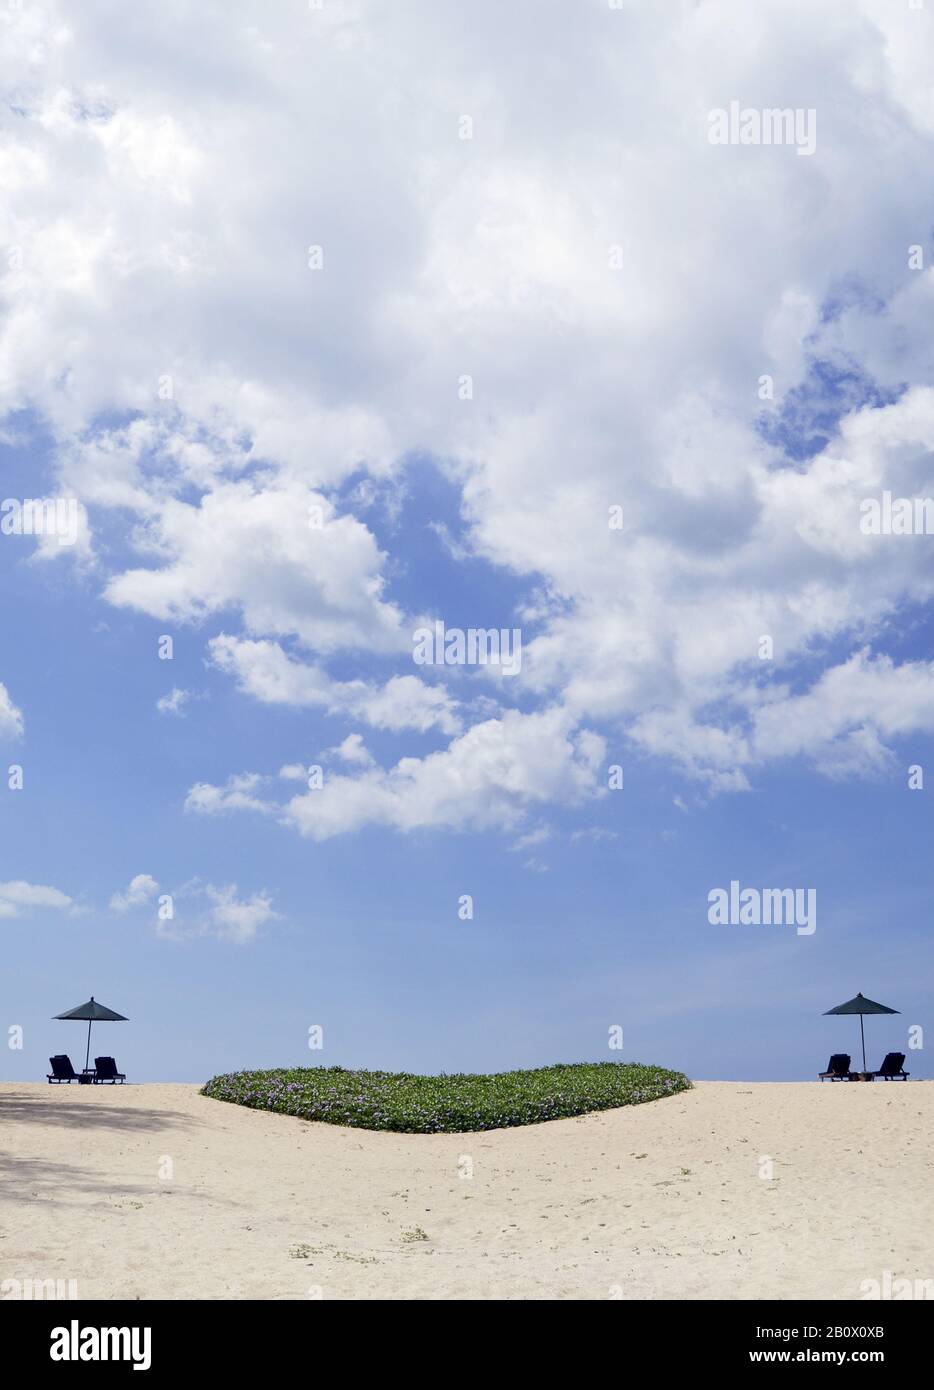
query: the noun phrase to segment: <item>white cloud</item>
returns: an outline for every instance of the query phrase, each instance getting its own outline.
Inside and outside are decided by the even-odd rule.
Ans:
[[[590,840],[595,843],[619,838],[619,833],[605,827],[594,826],[575,830],[570,834],[570,843],[578,843],[584,840]]]
[[[74,908],[73,899],[66,894],[52,887],[31,884],[22,880],[0,882],[0,918],[21,917],[23,910],[46,907],[56,909]]]
[[[934,494],[933,273],[906,269],[907,245],[930,227],[929,192],[917,175],[934,154],[934,114],[924,56],[934,37],[931,13],[871,0],[817,7],[804,0],[762,0],[737,20],[733,0],[694,6],[542,6],[531,26],[523,9],[477,0],[466,26],[454,7],[426,26],[417,6],[253,7],[240,0],[169,6],[173,53],[164,57],[165,8],[135,17],[132,36],[99,7],[50,3],[18,12],[2,33],[6,62],[17,75],[17,111],[0,154],[7,199],[0,241],[22,252],[1,280],[0,406],[38,409],[58,443],[61,489],[87,506],[92,526],[126,525],[138,559],[113,571],[99,546],[100,581],[108,601],[170,622],[217,617],[244,630],[212,644],[212,659],[258,701],[307,707],[394,732],[439,730],[453,741],[443,752],[330,783],[286,814],[309,835],[366,823],[455,825],[483,821],[464,748],[482,760],[505,742],[517,794],[488,774],[494,820],[516,805],[577,794],[575,778],[539,778],[521,760],[543,754],[525,719],[559,720],[557,763],[583,723],[617,729],[715,791],[744,790],[769,758],[803,755],[830,776],[878,771],[911,724],[894,717],[920,679],[909,662],[881,677],[888,717],[839,722],[828,739],[818,721],[836,711],[831,665],[845,669],[905,608],[934,598],[928,539],[867,538],[858,533],[858,501],[870,491]],[[407,556],[405,534],[380,543],[356,514],[338,514],[330,492],[359,473],[349,504],[359,510],[413,451],[433,455],[462,490],[462,530],[447,551],[459,567],[487,559],[540,591],[540,617],[511,694],[540,713],[470,722],[446,691],[399,668],[389,679],[334,680],[325,663],[346,650],[405,662],[410,626],[390,587]],[[791,463],[757,426],[791,404],[812,358],[906,394],[887,409],[853,409],[817,457]],[[817,152],[708,145],[706,113],[732,100],[809,107],[820,92]],[[193,788],[200,809],[263,809],[263,799],[234,780],[224,788]],[[791,683],[803,655],[821,667],[803,696]],[[0,731],[20,732],[21,718],[0,686]],[[760,635],[774,636],[776,659],[767,670],[756,659]],[[458,112],[472,112],[474,140],[457,140]],[[308,245],[323,245],[324,270],[308,270]],[[775,379],[775,403],[759,401],[761,375]],[[471,374],[474,400],[458,400],[457,380]],[[279,641],[315,653],[313,665],[290,656]],[[624,506],[624,530],[607,527],[612,504]]]
[[[820,761],[830,776],[871,774],[885,768],[892,758],[883,740],[921,733],[934,734],[934,662],[906,662],[899,666],[885,655],[875,657],[865,649],[854,654],[848,661],[824,672],[805,695],[790,695],[756,711],[754,744],[762,757],[809,755]]]
[[[349,734],[341,744],[327,751],[328,754],[350,764],[366,767],[374,766],[374,760],[368,749],[364,745],[362,737],[359,733]]]
[[[843,663],[825,670],[802,695],[778,685],[762,689],[752,686],[735,690],[736,723],[725,728],[697,721],[686,706],[679,711],[659,711],[637,719],[629,734],[646,751],[676,759],[691,777],[704,781],[711,791],[748,790],[751,769],[782,758],[805,757],[823,774],[833,779],[879,776],[896,765],[892,741],[913,735],[934,733],[934,662],[905,662],[898,666],[890,657],[861,649]],[[676,796],[675,804],[686,811],[683,800]]]
[[[154,925],[157,936],[164,941],[183,941],[210,938],[245,945],[254,941],[266,923],[280,919],[280,914],[274,909],[271,893],[261,891],[240,898],[237,884],[217,885],[202,882],[197,878],[189,881],[173,892],[174,913],[170,919],[159,918]]]
[[[502,717],[475,725],[444,749],[421,758],[405,757],[389,770],[366,765],[355,775],[326,775],[322,787],[295,796],[284,806],[254,797],[251,791],[263,781],[259,774],[245,774],[223,788],[198,783],[189,793],[185,808],[206,815],[239,808],[280,815],[281,820],[312,839],[323,840],[370,825],[383,825],[402,831],[433,827],[456,829],[517,826],[529,808],[555,799],[571,805],[599,793],[595,775],[606,748],[603,739],[589,731],[574,731],[566,714],[558,708],[527,715],[508,710]],[[246,795],[237,790],[236,782],[247,785]]]
[[[734,726],[725,728],[699,722],[686,702],[678,709],[653,711],[638,718],[629,730],[630,737],[643,751],[676,761],[690,777],[705,781],[712,791],[747,791],[750,786],[746,769],[753,760],[747,737],[743,730]]]
[[[348,701],[350,707],[375,728],[396,731],[408,729],[425,732],[435,727],[448,734],[459,732],[462,723],[454,712],[456,703],[443,687],[430,685],[414,675],[393,676],[385,685]]]
[[[216,815],[235,810],[250,810],[263,813],[275,808],[255,794],[267,780],[259,774],[253,773],[233,774],[222,788],[203,783],[195,784],[188,792],[185,803],[185,810],[207,815]]]
[[[158,699],[156,703],[156,707],[159,713],[181,715],[185,704],[191,699],[191,692],[177,687],[173,687],[169,694]]]
[[[22,735],[24,727],[23,714],[13,703],[6,686],[0,681],[0,736],[5,737],[16,738]]]
[[[552,838],[553,832],[550,826],[541,826],[519,836],[509,848],[514,852],[519,852],[545,842]]]
[[[138,874],[132,879],[126,891],[114,893],[110,901],[111,910],[118,913],[122,913],[148,902],[158,891],[158,882],[150,874]]]
[[[325,499],[299,484],[259,487],[246,482],[217,483],[196,506],[176,498],[165,500],[156,516],[142,523],[137,542],[164,563],[127,571],[109,580],[105,596],[116,605],[135,608],[163,620],[190,621],[233,607],[239,609],[248,632],[296,636],[322,652],[363,645],[372,650],[393,650],[403,646],[399,610],[381,598],[380,556],[373,537],[363,524],[348,516],[336,517]],[[310,525],[309,508],[319,506],[323,519],[320,528]]]
[[[204,890],[212,904],[209,914],[211,926],[220,938],[239,944],[246,944],[254,940],[262,926],[280,916],[272,908],[272,898],[266,893],[255,893],[248,899],[238,899],[236,884],[218,887],[208,884]]]
[[[443,686],[430,685],[414,675],[394,676],[381,686],[359,680],[339,682],[331,680],[320,667],[295,661],[275,641],[245,641],[223,633],[209,642],[210,659],[220,669],[235,676],[242,691],[265,703],[321,708],[329,713],[361,718],[374,727],[398,732],[409,728],[423,733],[436,727],[448,735],[460,731],[455,702]]]

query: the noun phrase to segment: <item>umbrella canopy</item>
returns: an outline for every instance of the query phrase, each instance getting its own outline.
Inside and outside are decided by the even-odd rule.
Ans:
[[[866,1066],[865,1045],[863,1021],[863,1014],[896,1014],[900,1012],[865,997],[862,993],[858,993],[855,997],[836,1007],[826,1011],[824,1016],[835,1015],[849,1015],[858,1014],[860,1018],[860,1024],[863,1060],[863,1072],[867,1070]]]
[[[126,1017],[98,1003],[92,996],[88,1002],[53,1017],[58,1020],[87,1021],[88,1025],[87,1045],[85,1071],[88,1067],[91,1027],[92,1021],[129,1021]]]

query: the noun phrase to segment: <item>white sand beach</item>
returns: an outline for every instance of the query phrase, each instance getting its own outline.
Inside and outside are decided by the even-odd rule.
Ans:
[[[163,1299],[434,1299],[861,1298],[861,1281],[885,1276],[934,1279],[934,1082],[857,1085],[711,1082],[655,1103],[517,1129],[456,1136],[409,1136],[348,1129],[250,1110],[204,1098],[193,1085],[155,1084],[109,1088],[0,1084],[0,1281],[76,1280],[78,1297]]]

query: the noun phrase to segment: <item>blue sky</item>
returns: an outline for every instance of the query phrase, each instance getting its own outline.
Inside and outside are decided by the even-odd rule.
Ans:
[[[8,1018],[24,1027],[27,1046],[7,1053],[7,1076],[36,1079],[50,1051],[79,1051],[84,1028],[48,1020],[92,993],[132,1018],[131,1025],[94,1034],[137,1079],[188,1079],[239,1066],[326,1061],[407,1069],[483,1069],[607,1055],[609,1025],[622,1024],[626,1055],[683,1067],[698,1076],[767,1079],[810,1076],[823,1052],[852,1044],[848,1021],[818,1016],[859,989],[901,1009],[901,1019],[871,1022],[874,1049],[903,1044],[906,1027],[927,1019],[931,876],[929,793],[906,791],[907,766],[929,763],[930,736],[905,741],[897,773],[878,782],[839,785],[793,763],[762,776],[754,792],[679,809],[684,779],[654,759],[621,754],[625,787],[579,809],[550,808],[551,838],[523,852],[512,848],[519,835],[425,829],[409,835],[378,827],[316,845],[264,819],[194,818],[182,808],[192,780],[224,780],[228,769],[314,761],[346,733],[343,720],[290,709],[260,709],[203,663],[208,627],[178,632],[173,662],[156,657],[164,623],[107,608],[88,585],[63,584],[56,570],[28,563],[32,542],[22,537],[0,549],[16,693],[31,715],[21,751],[27,786],[3,798],[3,878],[54,884],[74,898],[77,911],[36,908],[7,924]],[[109,910],[110,897],[143,870],[170,893],[192,881],[236,886],[242,900],[268,891],[277,914],[246,945],[202,935],[203,904],[196,893],[177,904],[180,939],[159,938],[152,899],[121,914]],[[459,588],[419,501],[399,519],[400,551],[416,555],[427,595],[453,618],[481,599],[484,624],[510,620],[499,595],[516,587],[477,563]],[[710,926],[707,892],[734,879],[746,886],[805,885],[818,889],[818,930],[805,938],[789,927]],[[182,717],[159,715],[155,702],[176,685],[196,693]],[[901,649],[903,660],[921,655],[930,641],[929,622]],[[443,520],[446,489],[432,486],[416,468],[421,498],[433,493]],[[372,744],[387,761],[400,755],[399,739],[389,736]],[[323,1025],[325,1048],[312,1054],[305,1039],[311,1024]],[[476,899],[473,921],[458,919],[458,899],[466,891]],[[4,478],[16,477],[16,451],[5,451]]]
[[[0,533],[0,767],[22,766],[25,786],[0,795],[0,926],[5,938],[3,1030],[23,1028],[23,1046],[3,1048],[5,1078],[40,1079],[52,1052],[83,1056],[84,1028],[50,1019],[92,995],[131,1018],[92,1035],[134,1080],[195,1080],[243,1066],[323,1063],[414,1070],[481,1070],[619,1056],[677,1067],[698,1078],[812,1078],[834,1050],[859,1051],[856,1023],[820,1015],[859,990],[902,1011],[867,1023],[872,1064],[930,1023],[931,799],[934,792],[934,537],[864,535],[859,507],[867,496],[934,496],[934,410],[929,341],[933,206],[919,171],[934,137],[916,31],[930,16],[873,5],[830,7],[797,36],[784,8],[765,4],[725,46],[705,7],[586,9],[570,30],[561,6],[474,7],[472,23],[441,5],[433,28],[366,4],[255,15],[247,5],[162,6],[125,34],[102,0],[75,13],[47,3],[4,22],[14,78],[4,90],[1,154],[14,194],[0,239],[10,250],[0,285],[0,499],[70,498],[79,510],[77,541]],[[817,148],[805,159],[790,148],[710,146],[705,115],[740,94],[746,104],[817,107]],[[413,633],[439,618],[449,628],[520,629],[521,672],[413,663]],[[749,888],[815,890],[817,930],[708,922],[708,894],[734,880]],[[581,101],[559,114],[546,89],[571,83]],[[905,1065],[929,1076],[922,1048]]]

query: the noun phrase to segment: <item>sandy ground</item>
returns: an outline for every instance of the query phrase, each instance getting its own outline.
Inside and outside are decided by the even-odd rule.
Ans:
[[[201,1097],[195,1086],[159,1084],[106,1088],[0,1084],[0,1280],[77,1280],[77,1297],[198,1299],[537,1298],[860,1298],[865,1278],[934,1278],[934,1082],[857,1085],[711,1083],[655,1103],[525,1128],[459,1136],[413,1136],[372,1133],[257,1112]]]

